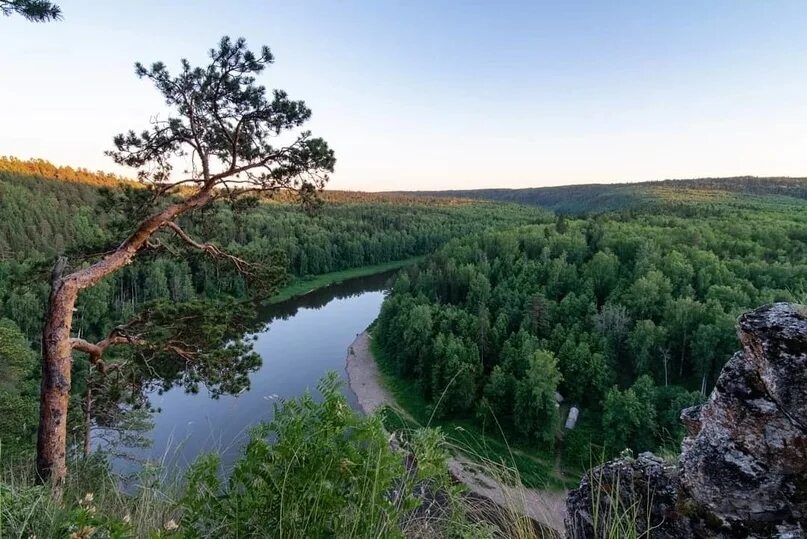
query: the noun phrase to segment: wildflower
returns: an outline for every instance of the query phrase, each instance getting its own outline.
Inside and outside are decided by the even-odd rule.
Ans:
[[[96,529],[90,526],[82,526],[77,532],[73,532],[70,536],[70,539],[88,539],[92,537]]]

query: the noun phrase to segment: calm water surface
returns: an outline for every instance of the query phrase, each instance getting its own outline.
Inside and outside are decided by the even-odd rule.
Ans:
[[[238,454],[249,430],[255,423],[272,419],[274,402],[278,399],[296,397],[308,390],[315,394],[317,382],[329,371],[337,371],[345,382],[343,391],[354,407],[357,400],[346,384],[345,363],[347,348],[356,336],[378,316],[387,283],[391,275],[387,273],[352,280],[315,291],[307,295],[265,308],[261,314],[267,325],[258,335],[253,347],[263,360],[262,367],[250,376],[250,388],[236,396],[231,395],[213,399],[203,387],[198,394],[187,394],[180,387],[150,397],[153,407],[161,410],[153,415],[154,427],[148,436],[154,441],[150,448],[136,452],[137,460],[163,460],[170,467],[184,468],[202,452],[213,451],[221,452],[224,465],[231,463]],[[138,465],[119,461],[114,466],[122,472],[133,471]]]

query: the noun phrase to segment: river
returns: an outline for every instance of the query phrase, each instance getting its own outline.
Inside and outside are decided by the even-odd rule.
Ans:
[[[215,451],[221,454],[223,465],[228,465],[237,457],[251,427],[273,417],[273,404],[280,399],[296,397],[307,391],[315,392],[318,381],[329,371],[336,371],[345,382],[343,390],[351,405],[356,407],[356,398],[347,385],[345,363],[347,349],[356,336],[369,326],[378,315],[391,272],[354,279],[313,291],[306,295],[265,307],[260,314],[264,329],[256,334],[254,349],[262,358],[262,366],[250,375],[250,388],[237,395],[226,395],[215,399],[203,388],[194,395],[176,387],[161,394],[150,394],[151,405],[158,410],[152,417],[154,426],[146,435],[153,443],[146,449],[134,449],[126,451],[134,460],[114,458],[114,468],[121,473],[135,472],[145,460],[162,461],[168,470],[184,470],[200,453]]]

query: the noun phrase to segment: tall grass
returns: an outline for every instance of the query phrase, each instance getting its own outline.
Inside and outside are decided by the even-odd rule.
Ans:
[[[599,455],[596,462],[592,458],[592,465],[582,485],[583,493],[588,495],[590,507],[580,508],[586,514],[581,518],[571,518],[573,528],[567,530],[568,539],[652,539],[653,533],[664,523],[652,510],[655,493],[651,489],[651,481],[646,479],[641,481],[642,487],[637,484],[632,474],[622,474],[620,466],[607,471],[608,467],[604,462],[604,455]],[[630,455],[623,455],[622,459],[632,459]]]
[[[597,539],[650,539],[649,507],[642,506],[641,499],[625,502],[619,494],[621,487],[622,478],[618,475],[615,484],[606,484],[603,480],[602,473],[594,476],[591,486],[592,492],[592,512],[593,520],[592,525]],[[640,527],[639,523],[646,519],[645,526]],[[603,499],[608,496],[608,503]]]
[[[199,457],[181,481],[166,473],[166,468],[158,465],[145,466],[131,489],[122,489],[121,480],[100,456],[72,462],[61,500],[57,500],[48,486],[33,483],[34,471],[30,464],[5,467],[0,485],[0,538],[163,537],[173,535],[198,537],[493,537],[491,525],[482,519],[465,517],[469,508],[445,466],[445,439],[437,430],[419,429],[408,434],[404,452],[391,448],[389,437],[378,416],[364,417],[349,408],[334,375],[320,384],[321,402],[307,395],[278,404],[273,421],[256,427],[242,455],[225,475],[217,453]]]
[[[136,488],[127,494],[120,489],[120,477],[112,473],[102,457],[71,461],[71,472],[64,486],[61,499],[57,498],[49,485],[35,484],[33,466],[23,464],[7,465],[3,470],[0,485],[0,538],[40,538],[84,537],[83,533],[88,537],[148,537],[169,532],[180,513],[177,501],[180,490],[180,483],[167,480],[167,476],[149,468],[142,472]]]
[[[397,433],[393,438],[383,426],[381,415],[364,417],[349,408],[333,377],[319,388],[324,397],[320,402],[308,395],[279,404],[272,422],[257,427],[240,457],[226,475],[216,454],[200,457],[182,479],[168,473],[165,465],[145,465],[131,488],[121,489],[121,481],[101,456],[73,462],[62,500],[57,502],[48,486],[34,485],[32,465],[16,465],[0,470],[0,538],[57,538],[214,537],[354,537],[359,538],[418,537],[556,539],[563,535],[540,522],[551,522],[553,515],[543,514],[529,490],[524,487],[513,449],[506,446],[510,459],[501,459],[496,452],[460,446],[439,429],[407,424],[399,414]],[[638,531],[650,525],[637,525],[645,516],[640,505],[603,504],[601,513],[599,499],[595,505],[598,539],[651,537]],[[488,484],[481,494],[463,487],[456,481],[463,473]],[[386,421],[396,413],[388,408],[382,413]],[[468,454],[468,459],[447,457],[454,453]],[[598,485],[592,493],[606,492],[606,485]]]

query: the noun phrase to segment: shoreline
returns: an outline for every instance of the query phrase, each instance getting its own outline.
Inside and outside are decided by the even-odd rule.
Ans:
[[[356,336],[348,349],[346,360],[346,369],[349,387],[356,396],[360,410],[367,416],[386,405],[395,403],[393,397],[385,388],[381,379],[381,374],[370,350],[370,335],[366,330]]]
[[[396,270],[415,263],[423,259],[425,255],[375,265],[365,266],[321,274],[308,278],[296,278],[288,285],[280,289],[272,296],[265,300],[265,304],[275,304],[295,298],[304,296],[316,290],[352,279],[366,277]]]
[[[488,499],[506,510],[515,510],[536,521],[551,528],[560,533],[565,533],[564,519],[566,491],[546,491],[517,486],[506,485],[489,476],[479,465],[471,461],[463,455],[452,455],[447,460],[447,465],[451,474],[473,493]],[[359,408],[365,414],[371,414],[386,405],[396,407],[394,398],[384,386],[382,376],[370,349],[371,338],[367,330],[357,335],[347,351],[345,367],[347,374],[349,388],[356,396]]]

